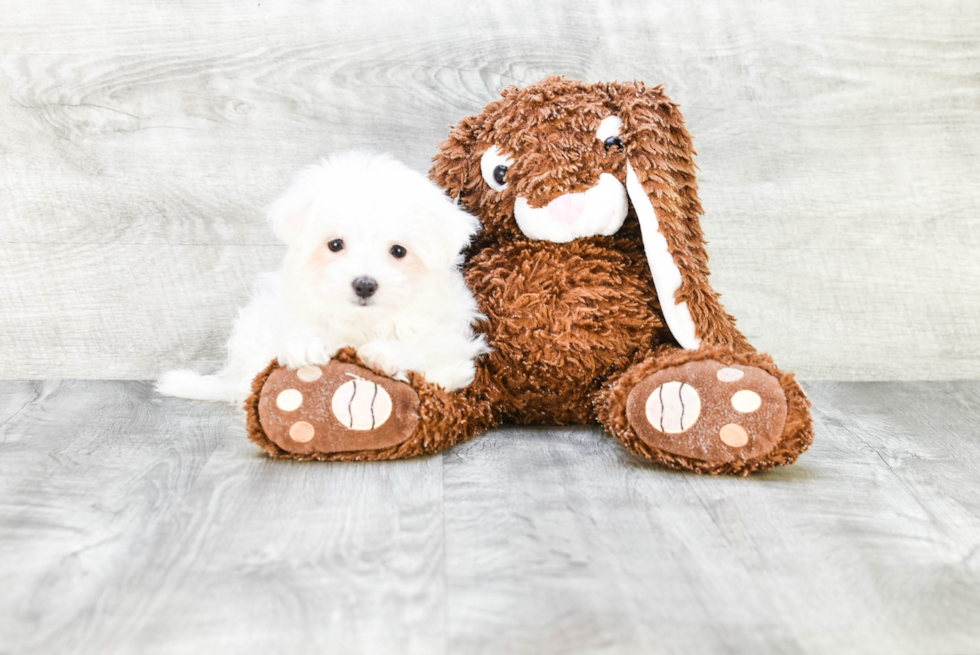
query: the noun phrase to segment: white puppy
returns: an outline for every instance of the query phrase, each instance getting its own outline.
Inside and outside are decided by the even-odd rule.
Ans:
[[[389,156],[353,151],[338,153],[303,171],[285,194],[272,204],[267,214],[277,236],[288,246],[282,270],[262,275],[251,303],[241,310],[229,340],[227,364],[217,375],[201,376],[185,369],[163,374],[156,388],[163,394],[196,399],[241,402],[251,393],[251,380],[274,358],[292,368],[327,363],[340,347],[353,347],[365,363],[401,380],[409,370],[421,372],[427,380],[452,391],[470,384],[475,375],[474,359],[488,350],[484,338],[475,336],[472,325],[479,319],[476,302],[461,276],[461,251],[480,227],[476,218],[455,206],[435,184]]]

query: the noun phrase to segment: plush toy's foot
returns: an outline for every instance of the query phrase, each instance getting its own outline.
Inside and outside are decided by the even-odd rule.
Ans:
[[[792,462],[812,441],[808,402],[792,376],[779,371],[765,355],[751,354],[736,355],[724,348],[712,353],[676,353],[663,359],[644,362],[631,369],[600,398],[600,418],[628,448],[648,458],[670,466],[703,472],[745,474]]]
[[[326,365],[304,367],[297,370],[278,368],[271,372],[263,386],[258,403],[258,418],[265,435],[283,451],[297,455],[326,454],[387,449],[398,445],[410,438],[418,421],[419,398],[410,385],[377,375],[354,364],[332,361]]]
[[[772,450],[782,433],[787,413],[786,400],[779,383],[774,377],[758,368],[743,365],[727,366],[713,360],[702,360],[664,369],[648,377],[635,387],[627,399],[627,416],[638,437],[652,447],[679,455],[706,461],[725,462],[755,458]]]
[[[490,404],[480,386],[471,385],[472,395],[462,392],[451,394],[414,373],[409,373],[409,383],[397,381],[364,367],[352,349],[343,349],[328,364],[291,370],[274,362],[253,381],[253,394],[245,403],[248,420],[248,437],[272,456],[279,458],[330,460],[375,460],[396,459],[437,452],[487,429],[493,422]]]

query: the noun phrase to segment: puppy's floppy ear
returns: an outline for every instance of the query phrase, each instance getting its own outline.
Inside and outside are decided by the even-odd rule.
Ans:
[[[640,223],[646,253],[665,318],[672,333],[683,348],[695,349],[703,342],[745,345],[745,339],[734,326],[734,319],[724,311],[717,295],[708,282],[708,257],[698,216],[703,212],[698,198],[692,140],[679,109],[663,92],[661,87],[649,89],[639,82],[610,84],[608,88],[620,107],[618,114],[623,122],[624,147],[627,159],[627,191]]]
[[[286,191],[267,208],[267,218],[274,232],[279,239],[288,245],[296,243],[301,236],[307,216],[313,203],[317,199],[322,187],[322,174],[323,164],[304,169],[296,177]]]
[[[446,202],[440,209],[440,239],[446,244],[446,249],[458,254],[469,245],[473,238],[481,228],[480,221],[461,206],[451,202]]]
[[[439,197],[439,202],[428,211],[429,216],[427,233],[419,239],[420,254],[427,266],[436,269],[448,269],[461,261],[461,253],[470,243],[474,235],[479,231],[481,226],[478,219],[450,200]]]

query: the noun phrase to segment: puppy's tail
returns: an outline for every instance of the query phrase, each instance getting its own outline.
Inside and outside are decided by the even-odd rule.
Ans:
[[[156,385],[156,390],[163,395],[199,400],[239,403],[243,401],[245,397],[230,380],[218,375],[201,375],[189,370],[183,369],[170,371],[163,374]]]

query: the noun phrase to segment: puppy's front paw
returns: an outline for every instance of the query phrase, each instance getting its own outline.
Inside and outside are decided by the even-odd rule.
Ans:
[[[464,360],[456,363],[431,369],[424,374],[427,381],[441,386],[447,391],[454,391],[465,387],[472,383],[475,378],[476,369],[473,360]]]
[[[424,357],[417,351],[397,342],[376,340],[368,343],[358,349],[357,353],[361,360],[370,367],[381,372],[390,377],[397,380],[407,381],[407,372],[411,370],[420,371],[424,369],[425,364]]]
[[[294,369],[314,365],[324,365],[328,363],[336,352],[338,348],[333,348],[324,343],[318,336],[310,334],[303,334],[290,336],[283,341],[279,350],[278,358],[279,364]]]

